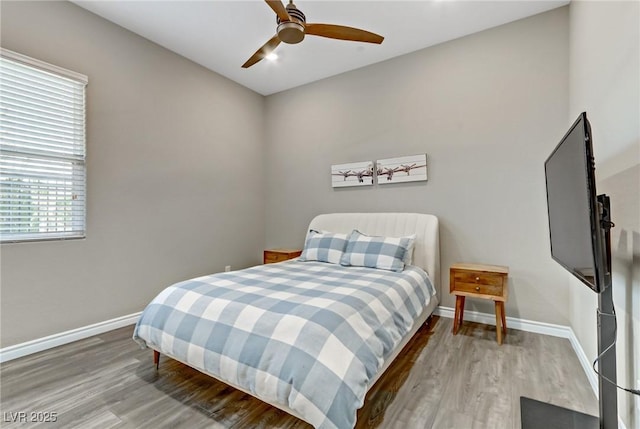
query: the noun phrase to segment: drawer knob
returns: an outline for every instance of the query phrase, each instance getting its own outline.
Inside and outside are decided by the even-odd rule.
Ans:
[[[475,288],[476,291],[479,291],[480,289],[479,285],[478,287],[477,285]]]
[[[480,277],[476,277],[475,279],[476,281],[480,281]]]

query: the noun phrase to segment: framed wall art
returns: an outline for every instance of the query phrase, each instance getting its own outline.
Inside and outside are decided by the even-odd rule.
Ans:
[[[373,184],[374,167],[372,161],[365,161],[361,162],[331,165],[331,179],[332,187],[368,186]]]
[[[376,161],[377,182],[381,185],[385,184],[420,181],[427,181],[427,157],[425,153],[420,155],[406,156],[393,158],[381,159]]]

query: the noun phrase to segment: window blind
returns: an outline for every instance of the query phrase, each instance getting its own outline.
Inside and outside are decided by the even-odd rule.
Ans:
[[[87,77],[2,49],[0,57],[0,241],[5,242],[73,238],[85,237],[86,172],[85,167],[85,91]]]

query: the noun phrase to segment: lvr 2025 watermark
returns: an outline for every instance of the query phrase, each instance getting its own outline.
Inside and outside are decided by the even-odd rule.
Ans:
[[[49,411],[44,412],[40,411],[27,412],[25,411],[4,411],[3,414],[3,422],[20,423],[39,423],[56,422],[58,418],[58,413]]]

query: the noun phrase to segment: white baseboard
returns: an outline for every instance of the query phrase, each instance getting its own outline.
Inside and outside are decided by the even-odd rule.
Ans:
[[[575,337],[570,327],[566,326],[534,321],[511,317],[506,317],[507,326],[514,329],[557,337],[568,338],[572,335]],[[495,315],[466,310],[464,312],[464,320],[496,326]],[[434,314],[444,317],[453,318],[455,313],[454,309],[450,307],[444,307],[440,306],[435,310]]]
[[[594,372],[590,361],[571,327],[528,320],[510,317],[506,317],[507,326],[514,329],[558,337],[567,338],[570,342],[580,362],[590,384],[597,398],[598,396],[598,377]],[[464,320],[496,326],[495,315],[465,310],[464,313]],[[450,307],[439,306],[434,312],[434,314],[442,317],[453,318],[455,314],[455,310]],[[618,415],[618,421],[619,429],[626,429],[625,425]]]
[[[573,330],[571,328],[571,336],[568,338],[571,343],[574,350],[586,374],[588,380],[596,396],[598,396],[599,389],[598,382],[598,378],[593,370],[592,363],[587,356],[578,339]]]
[[[83,327],[63,332],[45,337],[22,343],[0,349],[0,363],[5,362],[42,351],[100,334],[136,323],[140,316],[141,312],[136,313],[101,322]]]

